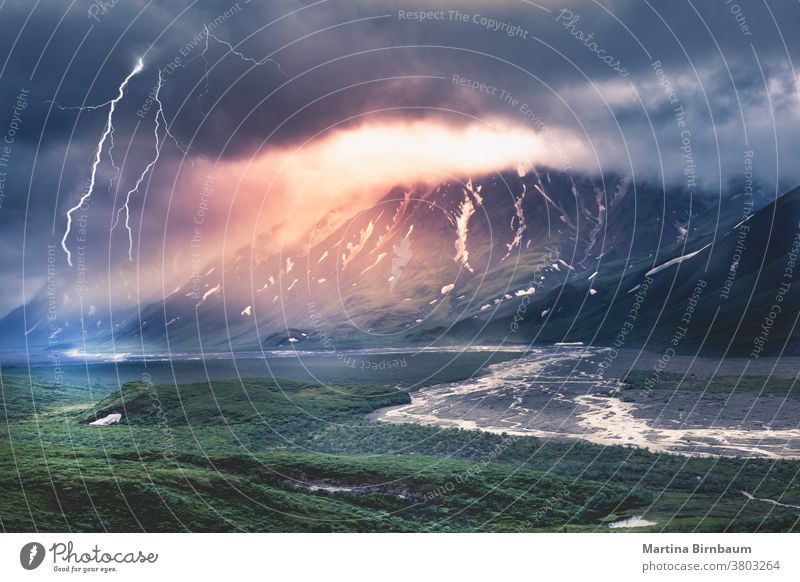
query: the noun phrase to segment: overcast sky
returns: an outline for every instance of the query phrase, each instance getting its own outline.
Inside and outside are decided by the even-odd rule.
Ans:
[[[392,1],[249,2],[119,1],[115,2],[5,0],[0,5],[0,179],[0,316],[42,290],[52,260],[66,289],[111,289],[118,300],[137,301],[137,292],[149,293],[185,276],[205,181],[214,182],[201,229],[205,242],[203,260],[211,260],[234,220],[266,202],[267,215],[288,203],[290,180],[273,185],[271,173],[295,150],[314,145],[312,160],[324,160],[332,131],[346,132],[377,124],[383,128],[446,127],[451,138],[476,127],[538,135],[540,142],[530,161],[586,174],[613,172],[664,183],[670,188],[690,188],[696,174],[698,194],[729,197],[739,189],[748,156],[766,197],[800,184],[800,165],[795,160],[800,134],[797,76],[799,4],[795,2],[649,1],[550,2],[469,0],[444,2]],[[86,228],[85,273],[69,267],[60,245],[70,208],[86,193],[96,150],[113,100],[140,57],[144,68],[131,78],[114,112],[112,163],[109,136],[96,171],[96,184],[80,228]],[[167,136],[157,164],[131,200],[134,263],[128,261],[128,238],[123,228],[110,228],[123,200],[153,156],[156,105],[151,98],[161,70],[163,114],[174,140]],[[319,164],[319,185],[353,178],[353,171]],[[72,250],[79,246],[77,222],[66,243]],[[248,184],[241,203],[234,204],[238,181]],[[256,178],[242,170],[256,163]]]

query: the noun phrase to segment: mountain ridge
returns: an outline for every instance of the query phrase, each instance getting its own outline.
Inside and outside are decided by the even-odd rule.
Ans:
[[[623,176],[588,176],[520,165],[517,170],[429,185],[396,186],[372,207],[360,210],[329,234],[322,223],[302,242],[289,248],[274,248],[276,236],[266,236],[204,266],[198,278],[186,281],[164,298],[114,313],[114,329],[80,321],[65,322],[54,343],[52,327],[28,329],[20,339],[20,319],[41,320],[46,306],[39,297],[0,320],[0,339],[6,349],[26,339],[32,348],[109,351],[212,351],[269,349],[304,344],[307,348],[379,346],[507,342],[522,343],[568,341],[612,345],[641,282],[651,278],[635,330],[626,335],[626,345],[663,348],[675,331],[658,323],[665,317],[677,318],[701,273],[709,278],[701,299],[703,316],[693,320],[693,330],[703,329],[708,312],[721,310],[707,298],[724,283],[740,230],[752,232],[738,262],[734,280],[753,282],[755,295],[763,302],[774,284],[786,227],[800,214],[800,189],[794,190],[749,215],[745,222],[736,206],[678,189],[664,191],[646,182],[636,184]],[[744,282],[729,299],[721,321],[729,328],[753,331],[758,316],[752,307],[738,325],[734,316]],[[688,331],[679,348],[690,350],[702,344],[702,337]],[[769,258],[768,271],[756,277],[759,252]],[[762,233],[771,223],[770,211],[778,222],[774,237]],[[741,336],[732,343],[740,353],[747,343]],[[725,330],[713,330],[713,337],[724,340]],[[782,322],[775,330],[792,335]]]

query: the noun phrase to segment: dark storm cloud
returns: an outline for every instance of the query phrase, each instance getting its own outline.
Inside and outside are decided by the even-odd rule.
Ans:
[[[507,90],[536,104],[550,124],[578,125],[583,116],[600,111],[607,126],[587,129],[615,131],[614,108],[606,105],[590,83],[616,82],[651,85],[654,77],[650,64],[659,59],[670,74],[686,76],[702,90],[682,98],[708,124],[716,114],[727,119],[740,114],[737,93],[745,106],[763,102],[764,84],[756,57],[768,72],[788,60],[777,23],[787,23],[798,9],[785,3],[743,7],[739,22],[727,3],[607,2],[604,9],[588,2],[542,3],[546,10],[524,2],[319,2],[231,3],[226,1],[151,3],[120,0],[116,3],[79,3],[58,23],[63,13],[51,6],[32,13],[10,59],[4,77],[3,111],[15,87],[29,84],[35,97],[28,125],[42,128],[48,108],[44,99],[55,97],[62,104],[98,103],[107,100],[137,57],[144,54],[147,68],[130,88],[130,103],[141,104],[155,83],[155,71],[178,59],[180,68],[170,69],[165,93],[175,133],[204,155],[245,155],[274,132],[272,144],[302,139],[352,116],[379,109],[404,108],[403,117],[433,115],[423,108],[456,109],[470,115],[498,115],[520,120],[504,101],[455,89],[448,79],[459,73]],[[50,143],[91,137],[74,134],[75,112],[50,114],[45,128]],[[230,53],[227,47],[212,40],[203,58],[203,27],[210,24],[217,37],[235,45],[240,52],[257,60],[271,55],[286,75],[270,62],[257,66]],[[602,52],[619,60],[630,73],[623,80],[575,35],[590,35]],[[4,10],[3,27],[16,31],[30,14],[29,3],[18,3]],[[577,86],[591,97],[591,112],[581,108],[563,90]],[[406,15],[422,10],[443,13],[443,18],[418,21]],[[631,108],[620,112],[628,123],[634,122]],[[454,9],[467,16],[466,22],[453,15]],[[663,100],[652,113],[664,114]],[[511,37],[507,33],[512,26],[522,31]],[[33,130],[25,136],[35,141],[39,135]],[[482,18],[496,22],[494,31]],[[8,45],[15,35],[4,34]],[[790,55],[798,50],[788,42]],[[644,111],[637,122],[647,122]]]
[[[149,97],[161,68],[165,80],[162,95],[172,132],[193,157],[246,158],[261,149],[302,142],[329,128],[380,118],[437,118],[456,125],[474,117],[533,126],[513,100],[528,104],[546,127],[578,134],[596,153],[598,164],[584,171],[610,170],[687,186],[681,132],[674,109],[682,107],[699,178],[705,190],[726,192],[742,172],[744,151],[754,150],[754,168],[763,182],[780,190],[800,182],[793,146],[800,141],[795,63],[800,56],[793,28],[800,14],[797,3],[605,1],[601,2],[447,1],[295,2],[163,1],[32,2],[6,1],[0,13],[0,135],[7,134],[21,90],[27,92],[9,156],[0,211],[4,256],[0,271],[7,280],[17,279],[23,255],[36,262],[46,244],[59,241],[67,210],[80,196],[105,119],[105,111],[59,110],[50,100],[65,106],[102,103],[113,97],[138,57],[144,57],[145,69],[133,79],[115,119],[116,156],[128,155],[116,196],[122,196],[151,155],[154,107]],[[184,154],[170,143],[152,183],[168,192]],[[109,221],[115,206],[106,162],[93,208]],[[454,74],[498,89],[494,93],[455,86]],[[21,287],[13,287],[0,311],[22,302]],[[156,227],[144,244],[162,243],[164,236]],[[99,246],[108,246],[108,227],[95,238]],[[206,49],[206,25],[221,42],[211,39]],[[658,77],[653,62],[659,62],[666,77]],[[153,201],[154,209],[165,208],[166,199]],[[243,56],[230,53],[227,41]]]

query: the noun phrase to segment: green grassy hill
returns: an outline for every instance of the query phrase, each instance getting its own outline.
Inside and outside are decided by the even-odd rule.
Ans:
[[[408,401],[405,391],[369,386],[326,386],[259,380],[168,386],[133,382],[102,398],[72,386],[56,393],[50,385],[5,377],[2,390],[7,413],[0,434],[0,525],[4,531],[609,531],[606,524],[621,517],[642,514],[657,523],[656,531],[785,531],[797,528],[798,511],[746,500],[740,491],[793,504],[800,498],[796,477],[799,463],[657,456],[637,449],[551,442],[471,431],[406,425],[375,424],[366,420],[367,412]],[[113,412],[124,415],[121,424],[103,427],[88,426],[88,422]]]

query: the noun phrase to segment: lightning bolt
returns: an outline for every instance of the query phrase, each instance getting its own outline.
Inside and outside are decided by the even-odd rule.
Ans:
[[[154,95],[154,99],[158,106],[155,116],[155,127],[154,131],[155,143],[155,154],[151,161],[148,163],[139,176],[134,185],[127,193],[124,205],[117,210],[116,217],[111,228],[112,232],[119,222],[121,214],[124,210],[125,216],[124,224],[128,234],[129,244],[129,260],[132,261],[133,239],[130,224],[130,209],[129,205],[132,197],[138,190],[141,184],[159,160],[160,155],[163,143],[159,133],[162,120],[165,128],[165,137],[170,134],[164,114],[163,109],[163,104],[160,99],[160,92],[163,82],[162,73],[159,69],[158,80],[158,84]]]
[[[89,185],[86,192],[81,197],[77,204],[69,209],[66,214],[67,222],[65,231],[61,241],[61,246],[67,257],[68,266],[72,266],[71,253],[66,243],[71,230],[72,222],[72,216],[91,196],[93,192],[96,178],[97,169],[100,163],[103,149],[106,141],[113,132],[113,115],[117,104],[124,96],[124,91],[130,79],[143,70],[143,62],[141,57],[133,69],[119,86],[117,97],[105,103],[109,108],[107,119],[103,132],[97,146],[92,167]],[[111,139],[113,144],[113,136]]]
[[[97,105],[64,106],[60,105],[60,104],[53,100],[46,100],[45,103],[52,103],[56,107],[61,110],[65,111],[70,110],[78,110],[82,111],[87,110],[95,110],[103,108],[112,103],[113,99]]]
[[[234,54],[244,61],[252,63],[255,66],[261,66],[271,62],[283,76],[287,76],[281,67],[280,63],[276,60],[268,56],[260,60],[255,59],[247,56],[235,49],[233,45],[227,41],[221,39],[209,31],[208,27],[204,25],[205,45],[203,50],[199,55],[203,60],[205,64],[204,89],[202,93],[198,95],[197,99],[201,104],[201,111],[202,107],[201,98],[208,94],[209,87],[208,78],[208,61],[206,55],[209,49],[209,39],[212,39],[228,48],[230,53]]]
[[[203,60],[204,66],[204,74],[202,78],[204,83],[203,91],[197,96],[197,101],[201,112],[205,118],[205,113],[202,102],[203,97],[208,94],[209,88],[209,82],[208,77],[209,73],[208,68],[209,64],[206,55],[209,48],[209,32],[207,26],[204,26],[205,40],[205,45],[199,56]]]
[[[108,156],[110,162],[112,167],[116,172],[118,176],[120,169],[117,165],[114,158],[113,153],[115,147],[114,136],[115,130],[113,126],[112,126],[108,136],[109,141]],[[109,185],[109,189],[113,184],[113,178],[112,178]]]
[[[256,66],[260,66],[269,63],[274,64],[280,73],[286,76],[286,74],[282,69],[279,62],[269,56],[264,58],[265,59],[257,60],[246,56],[242,53],[234,48],[230,43],[219,38],[210,32],[207,27],[204,27],[207,39],[212,38],[219,43],[225,45],[231,53],[239,57],[244,61],[253,63]]]
[[[97,105],[64,106],[63,106],[53,100],[46,100],[45,103],[51,103],[60,110],[65,111],[71,110],[86,111],[98,110],[111,104],[115,101],[113,99]],[[117,165],[113,156],[113,151],[115,146],[114,139],[114,128],[112,127],[108,137],[110,145],[108,151],[108,156],[112,166],[118,173],[120,169]],[[113,185],[113,179],[112,179],[110,185]]]
[[[32,564],[38,552],[38,547],[34,545],[33,545],[30,550],[29,557],[29,566]]]
[[[165,136],[170,137],[179,151],[188,157],[189,153],[187,149],[183,146],[181,144],[178,140],[172,133],[170,130],[163,112],[163,106],[159,100],[159,109],[161,116],[164,121]],[[161,75],[159,72],[159,85],[158,89],[160,90],[161,79]],[[194,166],[194,162],[190,157],[189,161],[192,166]]]

